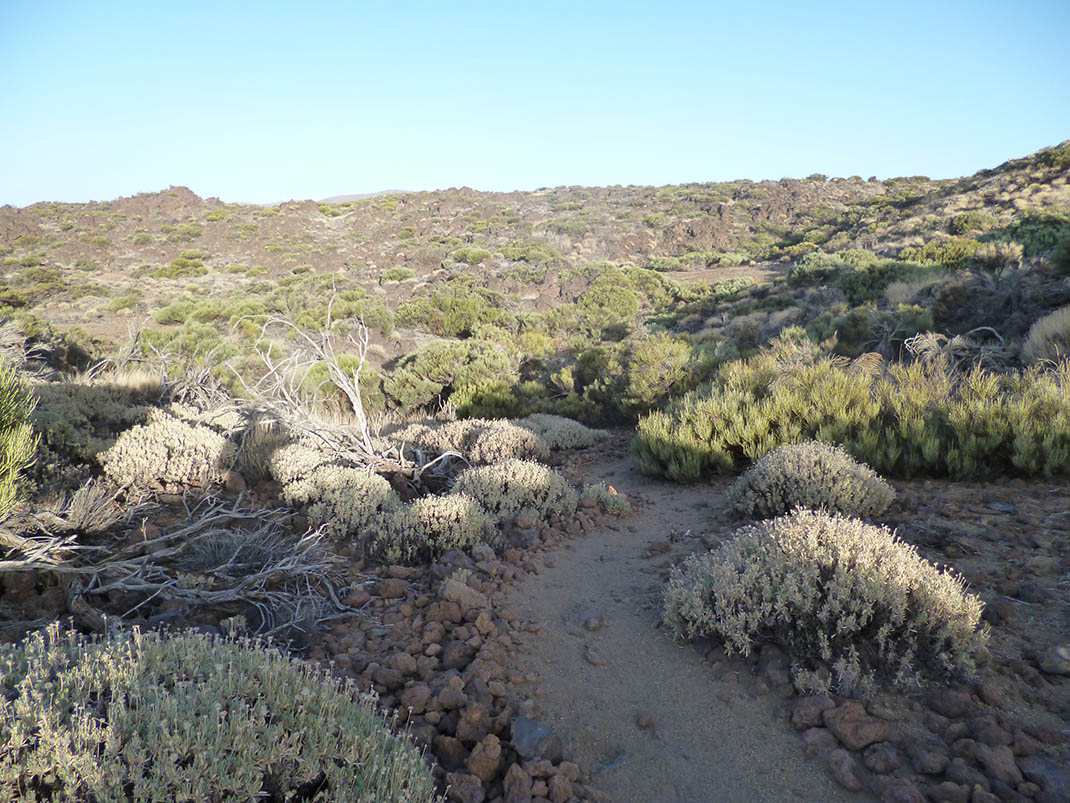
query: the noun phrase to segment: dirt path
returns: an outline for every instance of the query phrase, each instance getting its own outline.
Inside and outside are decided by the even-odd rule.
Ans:
[[[696,649],[674,643],[664,628],[658,627],[663,567],[668,558],[697,548],[722,495],[708,486],[686,487],[653,481],[636,472],[627,456],[618,453],[587,469],[587,482],[602,480],[643,501],[633,515],[569,542],[546,554],[545,567],[516,584],[507,603],[519,615],[541,624],[541,632],[528,635],[518,662],[523,672],[539,677],[541,718],[564,739],[567,755],[581,764],[596,786],[617,801],[741,802],[774,801],[861,801],[869,798],[848,794],[830,779],[821,760],[806,760],[801,741],[786,722],[785,703],[772,692],[759,692],[756,679],[738,671],[738,663],[721,661],[715,668]],[[591,632],[583,623],[595,614],[605,623]],[[676,532],[672,547],[665,539]]]

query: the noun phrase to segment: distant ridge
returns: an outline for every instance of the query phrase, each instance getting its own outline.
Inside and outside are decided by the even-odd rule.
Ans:
[[[362,194],[350,194],[333,196],[323,199],[318,202],[325,203],[337,203],[358,201],[387,195],[400,194],[407,194],[412,191],[394,189]]]

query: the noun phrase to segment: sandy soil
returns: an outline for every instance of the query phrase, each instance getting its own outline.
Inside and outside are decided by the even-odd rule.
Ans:
[[[724,485],[684,487],[641,476],[621,451],[586,470],[586,481],[604,480],[637,501],[637,512],[548,552],[540,571],[523,579],[513,589],[507,603],[517,614],[541,624],[541,632],[527,635],[518,668],[537,679],[541,719],[563,738],[567,755],[589,772],[593,784],[616,801],[862,801],[869,797],[849,794],[835,784],[820,761],[806,760],[801,741],[786,721],[789,704],[769,690],[763,691],[737,661],[721,661],[719,650],[706,659],[700,649],[675,643],[659,622],[662,581],[669,560],[696,549],[696,539],[707,535],[716,519]],[[595,615],[605,623],[591,632],[584,623]]]

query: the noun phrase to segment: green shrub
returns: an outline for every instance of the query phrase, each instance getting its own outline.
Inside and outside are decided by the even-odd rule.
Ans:
[[[558,252],[544,243],[534,242],[509,246],[502,249],[503,256],[510,261],[521,261],[529,263],[537,263],[544,262],[559,256]]]
[[[8,516],[19,498],[19,476],[33,461],[38,441],[29,422],[37,402],[29,393],[18,377],[15,369],[0,356],[0,524]]]
[[[142,300],[142,294],[140,290],[134,290],[131,292],[113,299],[107,304],[107,309],[112,312],[120,312],[126,310],[130,310],[137,306]]]
[[[471,337],[479,326],[506,321],[506,316],[502,308],[503,300],[497,294],[480,289],[473,291],[461,284],[450,284],[443,288],[435,288],[429,295],[414,298],[398,307],[395,319],[399,326],[419,327],[433,334],[445,337]]]
[[[729,651],[747,655],[754,646],[767,641],[784,647],[796,665],[796,684],[808,692],[826,685],[813,670],[824,664],[831,670],[832,687],[841,694],[868,694],[882,680],[907,688],[927,677],[945,680],[971,675],[975,671],[974,653],[988,641],[981,623],[982,601],[965,591],[963,580],[918,557],[915,548],[899,540],[891,531],[851,519],[803,509],[786,516],[743,528],[718,550],[692,557],[673,571],[665,592],[664,620],[681,639],[720,635]]]
[[[335,361],[344,373],[351,377],[360,367],[359,388],[364,412],[369,415],[383,412],[385,408],[385,399],[381,387],[381,379],[379,373],[368,364],[361,365],[359,356],[351,354],[340,354]],[[321,361],[311,366],[304,378],[302,387],[313,393],[319,399],[351,411],[351,405],[346,394],[331,381],[327,364]]]
[[[856,462],[841,448],[813,441],[780,446],[762,457],[738,478],[728,493],[729,502],[738,514],[752,518],[769,518],[786,513],[798,507],[862,517],[871,517],[883,514],[894,498],[894,490],[869,468]]]
[[[153,278],[169,278],[173,279],[198,277],[206,274],[208,270],[203,264],[200,258],[193,258],[179,257],[172,261],[168,266],[157,269],[150,274]]]
[[[951,234],[956,235],[964,235],[974,232],[983,232],[993,227],[997,221],[994,215],[982,209],[977,209],[959,213],[952,217],[948,227]]]
[[[382,273],[379,281],[380,285],[403,282],[417,277],[416,271],[406,267],[395,267],[387,270]]]
[[[481,263],[492,256],[492,253],[486,249],[474,247],[465,247],[454,251],[452,255],[453,261],[464,263],[470,265],[477,265]]]
[[[169,226],[161,226],[161,232],[164,232],[166,241],[171,243],[188,242],[193,240],[200,236],[202,232],[201,224],[195,223],[190,224],[184,223],[173,227]]]
[[[139,492],[154,490],[175,493],[194,488],[206,488],[221,481],[233,458],[234,446],[208,427],[191,425],[161,411],[155,411],[147,424],[134,426],[121,434],[112,447],[100,454],[98,458],[108,479],[118,486],[131,488]]]
[[[550,523],[556,518],[567,519],[574,514],[578,501],[576,494],[561,475],[548,467],[529,461],[510,459],[488,466],[469,469],[459,474],[452,492],[466,495],[477,501],[499,523],[512,522],[522,513],[534,522]]]
[[[172,635],[132,632],[96,639],[54,625],[16,645],[0,645],[0,671],[7,700],[0,710],[0,736],[7,747],[0,758],[0,798],[5,800],[136,801],[295,799],[314,801],[359,800],[421,803],[436,800],[432,775],[411,743],[391,734],[373,702],[328,676],[255,641],[211,638],[190,632]]]
[[[977,240],[959,237],[931,240],[923,246],[913,246],[902,249],[899,255],[900,260],[918,263],[939,265],[949,270],[964,270],[970,267],[976,252],[981,245]]]
[[[639,299],[625,275],[619,271],[607,271],[592,283],[590,287],[577,298],[577,306],[582,321],[588,331],[597,336],[602,336],[612,330],[628,329],[633,325],[639,310]]]
[[[827,284],[832,282],[840,273],[848,267],[846,263],[836,255],[828,254],[821,251],[813,251],[806,254],[794,264],[788,274],[788,280],[793,286],[798,287]]]
[[[133,245],[138,246],[148,245],[153,243],[155,239],[152,235],[146,232],[140,232],[133,235],[132,241]]]
[[[725,364],[710,387],[689,394],[640,420],[633,448],[641,470],[689,483],[709,474],[734,471],[746,460],[755,460],[780,445],[810,439],[842,444],[852,456],[884,474],[905,477],[923,474],[958,477],[995,476],[1004,473],[1056,475],[1070,473],[1070,361],[1064,361],[1051,370],[1034,369],[1018,374],[998,375],[976,367],[959,378],[943,363],[892,364],[879,376],[859,365],[825,355],[811,345],[781,341],[748,360]]]
[[[1022,347],[1022,356],[1024,361],[1032,363],[1044,361],[1057,361],[1070,357],[1070,306],[1064,306],[1036,320],[1029,329]]]
[[[605,483],[585,485],[580,494],[580,504],[584,506],[596,506],[604,513],[618,517],[630,514],[632,510],[630,503],[626,497],[607,487]]]

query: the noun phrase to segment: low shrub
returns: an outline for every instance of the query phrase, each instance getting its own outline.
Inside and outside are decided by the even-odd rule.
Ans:
[[[592,429],[572,419],[556,415],[541,413],[536,413],[513,422],[518,426],[528,429],[540,438],[551,452],[557,451],[589,448],[609,435],[603,430]]]
[[[973,260],[974,256],[981,244],[976,240],[963,237],[951,237],[940,239],[934,239],[922,246],[912,246],[902,249],[898,259],[910,262],[929,264],[936,264],[950,270],[964,270],[968,268]]]
[[[478,265],[493,255],[489,250],[476,247],[465,247],[454,251],[452,257],[454,261],[464,263],[470,265]]]
[[[121,434],[114,445],[97,456],[106,476],[117,485],[141,491],[158,490],[176,494],[192,487],[205,488],[220,481],[232,462],[234,446],[208,426],[193,426],[159,410],[152,413],[147,424],[134,426]]]
[[[388,481],[381,476],[368,470],[328,464],[315,469],[307,478],[287,484],[283,489],[283,496],[289,504],[297,505],[308,504],[307,513],[309,523],[315,527],[323,526],[330,536],[338,539],[356,538],[359,545],[366,547],[374,537],[374,531],[381,529],[401,505],[400,500]]]
[[[488,466],[468,469],[458,476],[453,491],[473,498],[499,523],[512,522],[520,514],[530,517],[535,522],[549,523],[556,518],[567,518],[574,514],[578,502],[577,495],[562,476],[548,467],[529,461],[510,459]]]
[[[1036,320],[1029,329],[1022,347],[1022,356],[1024,361],[1034,363],[1045,361],[1056,361],[1070,357],[1070,306],[1064,306]]]
[[[894,498],[894,490],[869,468],[856,462],[841,448],[813,441],[780,446],[764,456],[738,478],[728,493],[729,502],[738,514],[753,518],[769,518],[786,513],[798,507],[862,517],[878,516],[886,510]]]
[[[392,434],[391,439],[398,443],[410,444],[423,449],[439,452],[453,451],[463,455],[471,464],[489,464],[508,459],[547,460],[550,451],[546,444],[537,434],[526,428],[505,420],[479,419],[465,419],[441,425],[415,424]]]
[[[382,273],[379,281],[380,285],[403,282],[412,279],[416,278],[417,274],[414,270],[404,267],[395,267],[387,270]]]
[[[945,680],[973,674],[975,651],[988,640],[981,623],[982,601],[965,591],[963,580],[919,557],[915,548],[899,540],[890,530],[822,512],[803,510],[743,528],[718,550],[692,557],[673,570],[665,592],[664,620],[681,639],[718,635],[730,651],[747,655],[754,646],[766,641],[783,646],[798,665],[796,684],[810,692],[823,685],[814,671],[823,665],[831,671],[831,686],[841,694],[868,694],[883,680],[905,688],[929,677]]]
[[[172,635],[135,631],[98,639],[52,626],[17,645],[0,645],[0,674],[7,700],[0,710],[0,738],[7,747],[0,756],[0,800],[135,801],[298,799],[313,801],[366,800],[423,803],[436,800],[433,776],[413,744],[391,733],[371,698],[358,695],[355,689],[255,641],[212,638],[190,632]]]
[[[429,496],[418,499],[396,511],[387,524],[372,534],[372,551],[384,560],[391,562],[405,562],[432,560],[451,548],[465,549],[486,541],[491,534],[493,522],[479,503],[465,494],[456,493],[444,496]]]
[[[667,407],[640,419],[633,448],[640,469],[687,483],[715,473],[732,472],[783,444],[809,439],[841,444],[855,458],[888,476],[945,475],[954,477],[997,476],[1003,473],[1052,476],[1070,472],[1070,359],[1050,369],[1038,367],[1020,373],[996,374],[977,367],[959,376],[943,361],[891,364],[880,374],[867,369],[864,358],[854,363],[825,354],[813,344],[782,340],[750,359],[726,364],[710,386],[687,394]]]
[[[626,497],[611,489],[604,483],[585,485],[580,494],[580,503],[585,506],[589,504],[596,506],[604,513],[618,517],[622,517],[631,513],[632,507]]]

